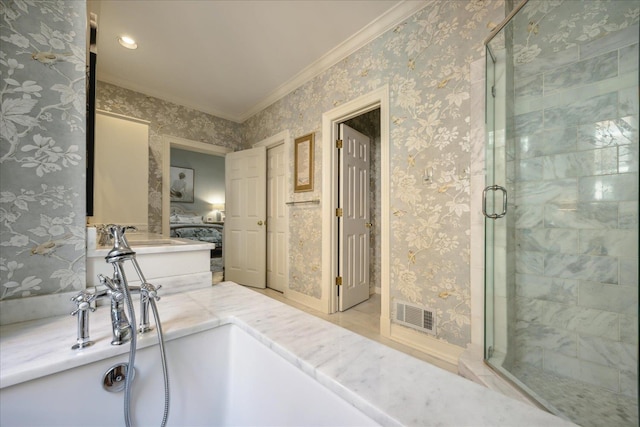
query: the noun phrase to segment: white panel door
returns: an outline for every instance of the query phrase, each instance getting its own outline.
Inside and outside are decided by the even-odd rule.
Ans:
[[[281,144],[267,151],[267,268],[267,287],[283,292],[288,285],[287,255],[288,256],[287,244],[288,220],[286,208],[286,168],[285,145]]]
[[[251,149],[227,154],[225,158],[225,180],[226,184],[225,203],[224,251],[225,279],[244,285],[261,288],[266,288],[266,228],[265,224],[266,214],[266,150],[263,146]]]
[[[339,179],[340,193],[339,207],[343,208],[343,216],[339,220],[339,234],[338,238],[339,252],[338,268],[339,274],[342,278],[342,285],[339,289],[339,310],[343,311],[368,299],[369,295],[369,260],[370,232],[371,228],[369,203],[370,141],[368,137],[341,123],[340,133],[344,146],[340,150],[340,175]]]

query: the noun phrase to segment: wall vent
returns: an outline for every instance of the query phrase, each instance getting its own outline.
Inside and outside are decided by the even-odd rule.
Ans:
[[[401,301],[396,301],[396,321],[401,324],[433,335],[436,335],[436,322],[435,313],[432,309],[414,304]]]

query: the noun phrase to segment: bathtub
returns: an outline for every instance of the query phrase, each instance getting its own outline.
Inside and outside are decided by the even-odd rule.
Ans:
[[[171,395],[168,426],[369,426],[378,424],[235,325],[228,324],[166,342]],[[113,365],[127,361],[126,354],[5,388],[0,390],[2,409],[0,413],[0,426],[118,426],[124,424],[123,407],[123,392],[108,392],[102,388],[102,376]],[[132,420],[135,426],[158,426],[162,418],[164,401],[163,378],[158,345],[139,350],[136,359],[136,372],[132,396]]]
[[[223,282],[206,288],[166,295],[158,302],[166,342],[171,388],[169,426],[225,425],[270,426],[332,425],[439,426],[483,425],[494,427],[520,425],[573,426],[562,419],[486,389],[472,382],[233,283]],[[108,306],[91,313],[90,332],[94,346],[72,352],[71,345],[75,343],[76,318],[68,315],[0,326],[0,426],[37,425],[124,426],[123,393],[109,393],[102,389],[103,374],[113,365],[127,361],[128,346],[111,346],[111,325]],[[139,335],[132,413],[135,426],[159,426],[164,403],[161,365],[155,333]]]

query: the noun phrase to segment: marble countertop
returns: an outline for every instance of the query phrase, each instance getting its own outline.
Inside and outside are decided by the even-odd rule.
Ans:
[[[230,282],[224,282],[211,287],[162,297],[158,303],[165,339],[170,340],[224,324],[235,324],[357,408],[381,425],[390,426],[404,425],[409,426],[568,426],[573,424],[540,410],[482,387],[470,381],[335,325]],[[74,352],[69,348],[75,343],[76,318],[71,316],[56,317],[0,327],[0,389],[9,386],[127,352],[129,346],[111,346],[109,307],[100,307],[90,317],[90,331],[94,346]],[[157,339],[155,331],[138,338],[138,348],[156,345]]]

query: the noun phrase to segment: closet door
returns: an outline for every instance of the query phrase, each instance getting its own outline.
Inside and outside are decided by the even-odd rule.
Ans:
[[[266,270],[267,276],[267,287],[285,293],[288,283],[287,255],[288,251],[288,220],[286,204],[287,188],[286,173],[287,169],[285,147],[284,143],[267,150],[267,266]]]
[[[225,197],[226,209],[224,240],[225,279],[244,285],[260,288],[266,288],[266,150],[264,146],[227,154],[225,168],[226,193]]]

